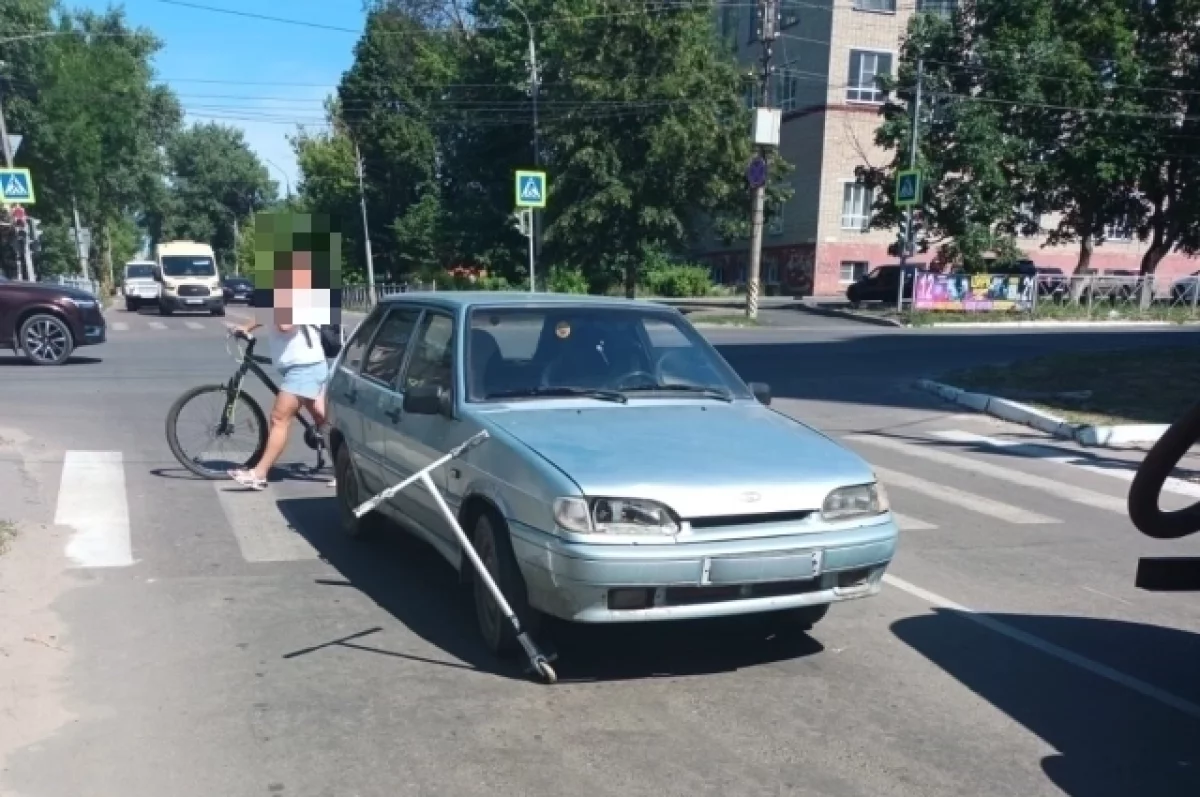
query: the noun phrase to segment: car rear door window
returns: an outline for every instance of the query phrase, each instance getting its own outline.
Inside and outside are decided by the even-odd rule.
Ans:
[[[353,373],[357,373],[362,363],[366,349],[375,331],[379,328],[380,322],[386,314],[386,310],[378,309],[359,325],[345,346],[345,354],[342,359],[341,366]]]
[[[366,353],[362,367],[362,375],[387,386],[394,386],[404,361],[420,312],[413,309],[393,309],[386,317]]]
[[[426,317],[405,378],[405,387],[437,386],[449,391],[452,384],[453,363],[452,348],[454,326],[451,317],[442,314],[430,313]]]

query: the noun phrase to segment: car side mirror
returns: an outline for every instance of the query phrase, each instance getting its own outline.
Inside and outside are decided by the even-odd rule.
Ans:
[[[405,392],[403,402],[403,410],[407,413],[423,415],[442,415],[449,417],[452,413],[451,393],[438,385],[423,385],[415,387],[411,387]]]
[[[760,382],[750,382],[748,386],[756,399],[762,404],[769,406],[772,400],[770,385]]]
[[[152,276],[154,281],[159,283],[163,283],[163,275],[161,270],[162,269],[155,265]]]

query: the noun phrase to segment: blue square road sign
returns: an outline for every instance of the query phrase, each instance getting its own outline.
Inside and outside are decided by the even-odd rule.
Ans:
[[[546,198],[547,188],[546,173],[538,171],[525,171],[517,170],[516,175],[516,207],[521,208],[546,208]]]
[[[6,169],[0,169],[0,202],[11,204],[35,204],[35,197],[32,179],[28,169]]]

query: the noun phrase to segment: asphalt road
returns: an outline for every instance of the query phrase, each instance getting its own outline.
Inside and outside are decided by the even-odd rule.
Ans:
[[[410,795],[774,795],[959,797],[966,795],[1189,796],[1200,794],[1200,604],[1194,596],[1146,594],[1132,588],[1137,557],[1200,552],[1198,543],[1153,543],[1134,532],[1122,510],[1135,456],[1088,452],[953,409],[910,387],[913,379],[975,362],[1001,362],[1043,352],[1191,343],[1196,332],[1000,333],[875,328],[822,317],[798,316],[797,329],[728,330],[709,334],[745,378],[772,383],[777,408],[841,438],[879,468],[903,527],[899,553],[880,596],[837,606],[810,635],[775,636],[748,622],[566,631],[559,640],[561,685],[545,688],[489,658],[477,639],[470,605],[436,555],[400,537],[363,545],[339,537],[329,487],[296,469],[261,495],[191,478],[171,458],[162,433],[166,408],[184,389],[225,378],[233,367],[222,347],[221,320],[115,312],[110,342],[60,369],[39,369],[0,359],[0,521],[15,521],[20,536],[0,559],[0,795],[27,797],[362,797]],[[110,567],[72,566],[88,553],[77,529],[95,521],[128,527],[130,562]],[[298,447],[285,460],[312,462]]]

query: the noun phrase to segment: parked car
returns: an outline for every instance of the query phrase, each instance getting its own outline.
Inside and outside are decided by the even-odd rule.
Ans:
[[[149,305],[158,303],[160,288],[154,277],[155,273],[155,263],[151,261],[140,261],[136,260],[125,263],[121,292],[124,297],[126,311],[136,312],[144,304]]]
[[[866,461],[825,435],[769,407],[769,386],[745,382],[677,310],[652,303],[599,297],[513,293],[428,292],[393,295],[383,299],[353,334],[335,361],[328,394],[339,506],[345,531],[356,538],[395,523],[430,544],[470,583],[471,569],[432,494],[415,485],[358,519],[351,508],[426,466],[482,429],[491,435],[484,443],[431,474],[517,614],[533,629],[544,615],[581,623],[647,622],[768,613],[798,629],[812,628],[835,602],[875,595],[896,548],[897,532],[885,492]],[[498,654],[512,650],[514,638],[485,589],[474,590],[478,624],[489,647]]]
[[[854,305],[869,301],[879,301],[895,305],[901,296],[900,276],[903,270],[904,277],[903,300],[912,300],[916,273],[926,270],[924,264],[914,264],[901,267],[898,263],[876,267],[847,288],[846,297]]]
[[[241,302],[253,307],[255,289],[252,280],[244,277],[233,276],[222,279],[222,287],[225,303]]]
[[[65,363],[77,347],[103,343],[106,338],[106,323],[97,297],[78,289],[60,285],[12,281],[0,276],[0,340],[11,346],[16,353],[36,365],[59,365]]]

